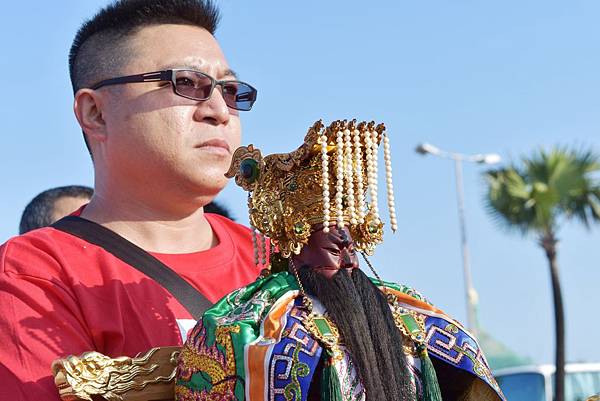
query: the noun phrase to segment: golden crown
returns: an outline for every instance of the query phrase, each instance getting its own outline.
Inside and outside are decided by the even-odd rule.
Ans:
[[[253,229],[270,238],[283,257],[298,254],[314,229],[318,227],[328,231],[330,226],[349,227],[357,249],[370,255],[383,237],[383,224],[380,219],[377,200],[378,180],[378,148],[383,142],[386,171],[386,182],[391,229],[395,231],[397,227],[394,203],[389,139],[382,124],[377,125],[373,122],[335,121],[326,128],[319,119],[309,130],[302,145],[290,153],[273,154],[263,157],[260,150],[251,145],[239,147],[234,153],[227,178],[235,177],[235,182],[248,192],[249,223]],[[262,259],[265,265],[264,239],[261,235]],[[257,236],[253,236],[255,247],[255,258],[258,259]]]

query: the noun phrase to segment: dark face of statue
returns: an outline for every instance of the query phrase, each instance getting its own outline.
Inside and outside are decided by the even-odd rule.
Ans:
[[[294,264],[299,268],[310,268],[314,270],[325,277],[330,278],[341,269],[346,269],[348,272],[359,267],[358,259],[349,230],[345,227],[341,229],[336,226],[330,228],[328,233],[324,232],[321,227],[312,233],[308,243],[303,247],[299,255],[293,255]]]

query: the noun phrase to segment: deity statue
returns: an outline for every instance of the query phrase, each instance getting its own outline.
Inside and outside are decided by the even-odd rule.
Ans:
[[[384,124],[335,120],[327,128],[319,121],[310,128],[301,146],[292,152],[264,156],[252,145],[237,148],[227,175],[248,192],[248,208],[254,241],[256,262],[265,269],[258,280],[229,294],[207,311],[190,334],[179,356],[175,390],[176,400],[319,401],[405,401],[504,400],[477,341],[461,324],[430,303],[413,288],[381,280],[368,258],[383,239],[383,224],[378,205],[378,148],[383,147],[390,228],[395,231],[397,226],[394,204],[390,146]],[[358,264],[360,254],[373,277],[369,277]]]

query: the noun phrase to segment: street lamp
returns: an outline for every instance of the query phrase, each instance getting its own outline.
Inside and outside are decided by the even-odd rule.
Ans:
[[[495,164],[501,161],[501,157],[496,153],[468,155],[452,152],[444,151],[433,145],[428,143],[421,143],[416,147],[415,151],[422,155],[432,155],[448,159],[454,160],[456,181],[456,186],[458,210],[460,229],[464,279],[467,307],[467,324],[469,329],[476,335],[478,330],[476,318],[476,307],[478,300],[477,293],[473,286],[471,274],[469,253],[468,251],[465,218],[464,195],[462,168],[462,162],[464,161],[482,164]]]

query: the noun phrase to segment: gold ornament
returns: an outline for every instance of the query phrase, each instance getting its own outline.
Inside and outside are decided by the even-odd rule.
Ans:
[[[229,178],[235,177],[235,183],[250,193],[248,202],[250,225],[271,240],[283,257],[298,254],[316,228],[342,227],[347,226],[351,232],[357,249],[371,255],[377,243],[382,242],[383,224],[379,218],[377,202],[377,150],[386,126],[380,124],[342,120],[335,121],[327,127],[319,120],[308,131],[301,146],[290,153],[281,153],[264,156],[252,145],[239,147],[234,153],[230,168],[225,175]],[[365,202],[366,191],[372,196],[369,203]]]
[[[176,368],[176,363],[181,347],[164,347],[162,348],[153,348],[143,355],[139,355],[133,358],[129,357],[122,357],[112,358],[97,352],[87,352],[79,356],[71,356],[54,361],[52,365],[52,370],[61,400],[91,400],[99,398],[105,399],[110,401],[160,399],[169,399],[173,397]]]

